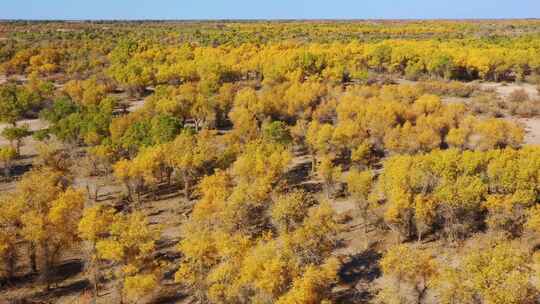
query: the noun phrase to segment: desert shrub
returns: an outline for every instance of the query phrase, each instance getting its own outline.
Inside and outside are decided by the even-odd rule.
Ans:
[[[513,104],[512,105],[511,111],[512,115],[516,115],[522,117],[533,117],[540,114],[540,100],[527,100],[527,101],[519,103]]]
[[[532,117],[538,115],[540,112],[540,100],[535,100],[531,99],[530,95],[523,89],[517,89],[511,93],[505,101],[501,103],[503,109],[507,109],[511,115],[514,115],[522,117]]]
[[[536,85],[540,84],[540,75],[536,74],[534,74],[526,76],[524,81],[527,83],[533,84]]]
[[[486,115],[492,117],[503,117],[501,109],[506,109],[507,105],[502,104],[500,99],[498,99],[495,95],[491,94],[485,94],[476,97],[471,101],[470,106],[471,111],[475,114],[481,114]]]
[[[470,97],[479,90],[478,85],[474,84],[467,84],[462,82],[456,81],[447,82],[443,81],[429,81],[417,83],[419,84],[417,85],[427,93],[439,95],[459,97],[466,98]]]
[[[529,100],[530,98],[529,94],[523,89],[516,89],[508,96],[508,100],[511,102],[524,102]]]

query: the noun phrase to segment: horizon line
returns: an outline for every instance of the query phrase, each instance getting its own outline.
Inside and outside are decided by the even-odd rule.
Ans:
[[[184,18],[180,19],[170,18],[164,18],[160,19],[148,18],[139,19],[131,18],[106,18],[102,19],[84,18],[31,18],[27,19],[17,18],[0,18],[0,22],[97,22],[109,21],[112,22],[130,22],[153,21],[171,22],[214,21],[222,22],[233,21],[316,21],[486,21],[525,20],[536,20],[540,21],[540,17],[497,17],[461,18],[386,18],[382,17],[380,18]]]

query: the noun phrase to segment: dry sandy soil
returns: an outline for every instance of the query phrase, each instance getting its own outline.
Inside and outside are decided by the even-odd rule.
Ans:
[[[141,109],[144,104],[144,99],[139,99],[132,102],[130,102],[130,105],[127,110],[130,112],[137,111],[135,110]]]
[[[525,83],[503,83],[487,82],[483,82],[479,84],[481,88],[486,89],[494,89],[500,96],[505,97],[509,96],[513,92],[517,90],[523,89],[528,93],[530,97],[534,99],[539,97],[538,90],[537,92],[537,87],[531,84]]]
[[[540,99],[540,95],[536,86],[526,83],[506,83],[482,82],[477,84],[483,89],[488,89],[495,90],[502,98],[506,98],[514,91],[522,89],[528,93],[531,99]],[[524,118],[509,117],[509,119],[516,121],[522,124],[526,130],[525,143],[535,145],[540,144],[540,117]],[[448,103],[459,102],[466,102],[470,99],[457,97],[444,97],[443,101]],[[404,80],[399,80],[398,83],[403,84],[414,84],[414,81]]]
[[[540,118],[518,118],[517,121],[521,123],[525,128],[526,132],[525,141],[527,144],[536,145],[540,145]]]
[[[504,98],[509,96],[513,92],[517,90],[525,90],[532,99],[539,99],[540,95],[538,91],[536,86],[526,83],[506,83],[502,84],[500,83],[487,82],[483,83],[480,83],[480,87],[486,89],[494,89],[500,96]],[[514,120],[522,124],[526,130],[525,143],[529,144],[536,145],[540,144],[540,117],[534,117],[530,118],[511,118]]]
[[[89,291],[90,287],[83,267],[81,250],[78,249],[63,255],[60,267],[62,272],[62,280],[57,283],[51,291],[43,292],[43,286],[34,283],[36,278],[25,278],[13,286],[2,289],[0,293],[0,304],[9,303],[19,303],[16,301],[24,299],[29,302],[19,302],[22,303],[91,304]],[[158,243],[159,255],[172,266],[165,268],[171,271],[178,262],[179,255],[175,251],[175,247],[180,238],[180,224],[185,220],[193,205],[194,201],[188,202],[182,198],[178,192],[163,191],[154,201],[147,198],[140,210],[148,216],[149,224],[161,227],[161,238]],[[157,298],[150,303],[180,303],[190,303],[190,298],[181,292],[173,280],[173,276],[168,276],[161,284]],[[123,187],[112,180],[107,186],[100,189],[98,204],[114,204],[123,191]],[[96,304],[118,303],[117,295],[111,282],[101,284],[100,296]],[[96,178],[76,178],[75,186],[84,189],[88,183],[97,184]],[[12,302],[2,302],[7,298]],[[22,251],[21,256],[26,255]],[[103,271],[108,270],[104,267]]]
[[[36,147],[37,141],[30,136],[23,140],[23,144],[21,148],[21,153],[23,156],[36,155]],[[17,122],[18,126],[28,125],[30,131],[37,131],[48,127],[48,123],[38,119],[30,119],[26,120],[22,120]],[[4,138],[0,136],[0,145],[6,145],[10,143]],[[0,133],[7,127],[11,125],[5,124],[0,124]]]

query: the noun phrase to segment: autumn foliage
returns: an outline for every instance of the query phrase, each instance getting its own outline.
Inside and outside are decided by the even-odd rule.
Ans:
[[[0,84],[0,121],[5,142],[0,148],[0,168],[3,177],[0,198],[0,294],[28,277],[47,297],[71,288],[57,278],[63,262],[75,256],[83,265],[84,289],[96,302],[127,303],[165,302],[185,295],[193,303],[273,303],[286,304],[349,303],[355,297],[386,304],[429,303],[534,304],[539,294],[540,258],[536,251],[540,234],[540,147],[526,144],[526,130],[514,115],[536,117],[534,94],[520,89],[503,98],[491,85],[503,89],[502,81],[522,86],[540,80],[540,22],[533,20],[493,21],[201,22],[99,23],[0,23],[10,34],[0,40],[0,70],[7,80]]]

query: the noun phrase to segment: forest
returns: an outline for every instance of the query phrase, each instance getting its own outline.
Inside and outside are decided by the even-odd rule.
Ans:
[[[337,303],[414,304],[532,304],[540,302],[540,20],[517,20],[183,21],[0,21],[0,303],[107,303],[324,304]]]

